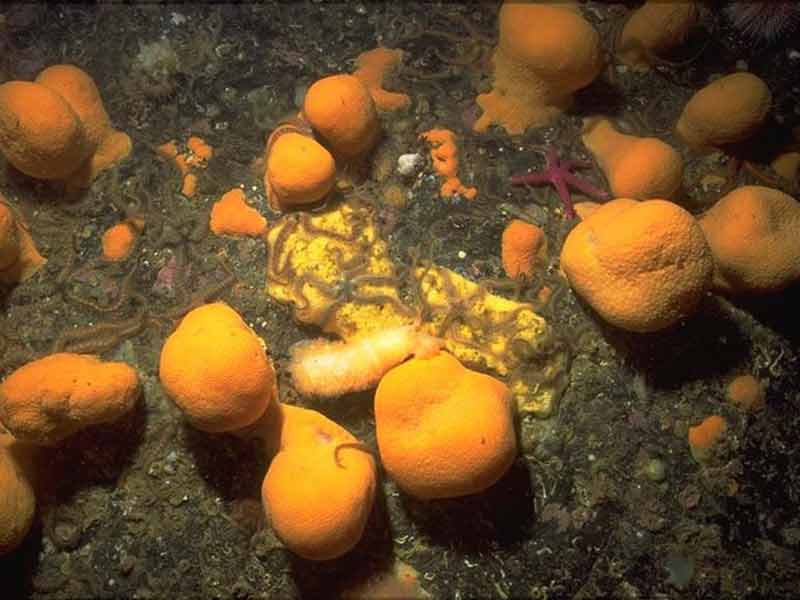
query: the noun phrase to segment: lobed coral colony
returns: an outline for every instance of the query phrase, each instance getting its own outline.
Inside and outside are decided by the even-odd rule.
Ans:
[[[303,85],[294,106],[262,131],[259,151],[247,156],[202,120],[187,131],[163,131],[157,140],[112,127],[126,108],[120,101],[104,107],[106,81],[71,63],[46,66],[31,80],[8,80],[0,86],[0,150],[9,170],[0,195],[0,279],[6,294],[61,296],[69,305],[36,340],[16,347],[5,337],[0,349],[5,377],[0,386],[0,555],[19,553],[36,520],[41,468],[84,430],[96,432],[154,410],[158,397],[171,399],[169,421],[181,421],[219,450],[223,433],[254,442],[263,454],[260,511],[279,547],[309,562],[330,561],[376,543],[375,529],[401,527],[466,501],[490,502],[523,468],[538,473],[525,500],[566,528],[596,517],[603,490],[598,462],[583,511],[558,508],[544,480],[558,477],[558,449],[594,443],[609,424],[567,431],[567,419],[618,392],[612,364],[628,347],[662,345],[689,330],[697,348],[704,344],[697,314],[709,319],[708,303],[737,308],[793,290],[800,278],[800,129],[795,128],[778,152],[763,158],[739,150],[769,137],[776,97],[765,79],[741,66],[689,87],[671,118],[590,101],[603,84],[623,95],[646,79],[691,63],[680,54],[716,16],[704,2],[651,0],[634,9],[617,4],[605,18],[593,3],[505,1],[499,6],[495,38],[459,16],[468,38],[433,29],[362,51]],[[745,360],[719,370],[714,384],[692,388],[697,405],[681,404],[682,420],[662,415],[646,435],[681,438],[661,459],[645,454],[641,472],[666,490],[666,459],[735,494],[742,471],[735,455],[753,422],[770,414],[777,381]],[[166,40],[140,44],[127,86],[149,86],[146,101],[170,102],[186,73],[201,82],[216,75],[201,62],[237,56],[220,38],[221,22],[208,22],[188,54]],[[422,110],[428,101],[411,83],[425,63],[411,60],[425,36],[439,44],[436,53],[474,92],[462,118]],[[352,597],[427,597],[412,568],[399,562],[391,573],[354,589]],[[63,248],[40,233],[42,220],[56,222],[61,214],[77,219],[74,248]],[[544,154],[544,169],[514,159],[502,170],[486,165],[499,146]],[[531,581],[494,583],[498,596],[563,597]],[[97,195],[116,215],[68,208],[109,183],[114,192]],[[387,490],[410,503],[402,525],[383,505]],[[46,189],[60,197],[31,209],[24,190]],[[144,153],[158,166],[167,186],[136,170]],[[655,392],[639,381],[635,396],[645,413]],[[157,347],[155,361],[136,360],[138,343]],[[603,597],[645,597],[621,584]],[[550,206],[541,186],[553,186],[560,202]],[[484,596],[483,588],[457,592],[455,597]],[[448,584],[431,580],[433,589],[450,596]],[[659,360],[678,363],[683,358],[664,351]],[[75,321],[76,310],[90,311],[91,321]],[[737,1],[728,12],[747,19]],[[433,76],[417,79],[444,90]],[[225,172],[233,163],[252,167]]]

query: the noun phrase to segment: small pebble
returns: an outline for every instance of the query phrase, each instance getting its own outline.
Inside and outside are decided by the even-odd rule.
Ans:
[[[136,559],[130,555],[126,555],[120,562],[119,568],[122,575],[126,576],[131,574],[136,564]]]
[[[645,464],[645,474],[651,481],[660,482],[666,478],[666,464],[660,459],[656,458],[652,458]]]
[[[404,154],[398,157],[397,164],[397,172],[402,176],[409,176],[414,174],[422,164],[422,156],[417,153],[410,153],[408,154]]]

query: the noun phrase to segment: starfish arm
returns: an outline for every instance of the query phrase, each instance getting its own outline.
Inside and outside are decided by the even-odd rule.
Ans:
[[[535,172],[529,174],[519,175],[511,177],[510,181],[512,185],[539,185],[552,182],[549,172]]]
[[[573,218],[575,214],[570,192],[569,192],[566,179],[561,177],[558,177],[553,179],[553,184],[564,207],[564,214],[566,218]]]
[[[565,182],[586,194],[592,197],[603,200],[609,199],[610,195],[606,191],[602,190],[585,180],[569,173],[563,175]]]

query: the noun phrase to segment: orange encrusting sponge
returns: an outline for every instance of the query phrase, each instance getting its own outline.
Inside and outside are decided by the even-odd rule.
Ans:
[[[50,180],[64,180],[71,187],[86,188],[100,172],[112,166],[127,156],[131,149],[131,140],[127,135],[112,128],[95,83],[88,74],[73,65],[56,65],[43,70],[34,82],[10,81],[0,85],[0,150],[14,167],[31,177]]]
[[[268,426],[265,432],[267,445],[275,443],[275,437],[279,437],[277,453],[271,462],[262,486],[262,499],[267,516],[276,534],[293,553],[310,560],[327,560],[339,557],[353,548],[360,540],[373,505],[377,479],[374,460],[368,450],[344,428],[317,412],[276,402],[268,411]]]
[[[475,131],[483,132],[493,124],[501,125],[510,134],[521,134],[529,127],[543,126],[554,120],[571,104],[573,93],[591,83],[600,72],[603,64],[600,36],[588,21],[581,16],[579,9],[571,4],[531,4],[505,1],[499,12],[499,41],[493,56],[493,88],[491,92],[479,95],[475,101],[484,111],[474,124]]]
[[[133,217],[125,220],[107,229],[102,236],[102,249],[103,257],[109,261],[116,262],[125,260],[130,254],[135,244],[137,236],[141,233],[144,227],[144,219],[140,217]]]
[[[126,364],[118,362],[104,362],[95,356],[67,353],[56,353],[26,364],[9,375],[0,386],[0,422],[19,440],[44,445],[51,445],[88,426],[113,421],[131,410],[139,393],[140,386],[137,372]]]
[[[254,208],[247,204],[244,191],[239,188],[234,188],[224,194],[212,207],[210,218],[210,229],[217,235],[245,236],[256,237],[264,233],[267,227],[266,219]]]
[[[15,212],[0,193],[0,282],[7,283],[15,283],[23,281],[34,275],[46,261],[39,253],[20,215]]]
[[[718,415],[713,415],[706,418],[699,424],[689,428],[688,435],[688,440],[691,452],[696,461],[701,462],[705,462],[712,458],[715,450],[719,443],[723,440],[728,428],[727,421],[722,417]]]
[[[459,166],[458,149],[455,140],[455,135],[452,131],[445,129],[432,129],[421,134],[420,137],[431,144],[431,157],[433,161],[434,170],[444,178],[440,191],[441,197],[449,198],[456,194],[471,200],[477,196],[477,188],[464,186],[458,177]]]
[[[697,23],[699,16],[698,3],[692,0],[679,1],[648,0],[645,4],[633,12],[626,22],[616,44],[617,57],[624,63],[639,70],[648,70],[655,58],[664,56],[669,51],[685,42],[691,27]]]
[[[364,156],[377,142],[381,134],[381,128],[375,105],[370,92],[357,76],[346,74],[327,76],[318,80],[310,86],[305,96],[302,113],[315,132],[338,160],[346,162]]]
[[[783,290],[800,278],[800,206],[794,198],[778,190],[762,186],[744,186],[734,190],[716,202],[699,220],[715,262],[713,286],[716,291],[735,294],[749,293],[764,294]]]
[[[191,424],[198,429],[209,432],[224,432],[240,429],[255,422],[277,396],[276,374],[263,342],[231,307],[221,301],[198,307],[187,314],[166,341],[161,351],[159,373],[162,386],[184,413]]]
[[[658,199],[641,202],[630,199],[616,199],[599,207],[569,233],[562,248],[560,264],[572,287],[604,319],[617,327],[636,332],[652,332],[671,326],[694,311],[710,286],[714,262],[702,231],[692,215],[675,203]]]
[[[772,99],[769,88],[759,77],[747,72],[739,72],[717,79],[695,93],[685,106],[675,126],[675,132],[686,144],[698,150],[704,150],[743,141],[753,136],[761,126],[770,110]]]
[[[17,460],[14,446],[18,443],[11,435],[0,432],[0,558],[12,551],[21,544],[31,527],[35,513],[36,502],[32,486],[25,474],[23,466]]]
[[[375,396],[375,417],[377,438],[381,460],[388,473],[404,491],[415,497],[424,499],[457,497],[481,492],[499,480],[514,461],[517,451],[510,391],[500,380],[464,367],[452,354],[441,352],[430,358],[414,358],[392,369],[380,381]]]
[[[657,138],[629,135],[618,132],[607,118],[589,119],[584,125],[583,142],[596,158],[608,181],[613,196],[619,198],[631,198],[641,200],[653,198],[662,198],[673,199],[681,186],[683,173],[683,161],[679,153],[669,145]]]
[[[91,159],[83,164],[82,168],[69,176],[68,183],[76,187],[83,188],[88,187],[97,175],[128,156],[132,148],[132,142],[128,135],[113,128],[100,96],[99,91],[91,77],[81,69],[72,65],[62,64],[46,68],[36,78],[34,82],[49,88],[62,96],[73,109],[83,126],[90,144],[93,148]]]
[[[200,137],[192,136],[185,142],[186,150],[182,152],[174,139],[159,145],[156,150],[158,154],[173,161],[182,175],[181,194],[189,199],[196,194],[198,182],[197,171],[207,168],[209,162],[214,154],[213,147]]]
[[[744,412],[756,412],[765,408],[765,395],[762,383],[752,375],[747,374],[738,376],[729,382],[726,388],[726,397],[729,402]]]
[[[522,277],[531,278],[538,263],[542,263],[546,260],[547,248],[547,241],[544,231],[536,225],[516,219],[507,225],[502,235],[501,248],[502,265],[507,276],[511,278]]]
[[[383,47],[378,47],[358,55],[355,62],[357,70],[352,74],[363,82],[368,90],[376,106],[381,111],[390,112],[406,108],[410,105],[410,98],[407,94],[387,91],[383,87],[383,82],[387,74],[395,68],[403,59],[403,51],[399,49],[390,49]]]

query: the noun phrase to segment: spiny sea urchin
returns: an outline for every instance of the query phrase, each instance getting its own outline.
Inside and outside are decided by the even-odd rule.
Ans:
[[[747,0],[730,2],[723,11],[733,27],[743,36],[752,40],[770,43],[776,42],[795,29],[800,22],[800,3],[795,0],[787,1],[776,0],[762,1]]]

